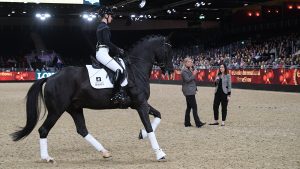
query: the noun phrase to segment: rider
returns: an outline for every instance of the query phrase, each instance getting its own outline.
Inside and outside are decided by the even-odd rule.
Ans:
[[[107,24],[111,23],[113,19],[113,12],[111,8],[107,7],[104,7],[100,9],[98,13],[101,21],[97,28],[96,35],[97,33],[97,38],[96,55],[96,59],[101,63],[110,69],[115,72],[114,84],[117,91],[113,97],[110,99],[116,104],[124,102],[125,102],[126,98],[126,94],[121,85],[122,81],[120,79],[124,72],[123,68],[109,55],[109,51],[119,55],[123,55],[124,54],[124,50],[118,47],[111,42],[111,34],[109,26]]]

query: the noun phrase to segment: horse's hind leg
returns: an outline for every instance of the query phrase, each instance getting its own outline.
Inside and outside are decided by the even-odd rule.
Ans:
[[[77,133],[80,135],[87,141],[98,151],[102,152],[102,154],[103,158],[107,158],[111,157],[110,153],[104,148],[100,142],[99,142],[90,134],[89,133],[86,127],[85,120],[83,113],[83,109],[82,108],[74,109],[76,108],[71,108],[66,111],[71,115],[71,116],[73,119],[76,126]]]
[[[148,106],[150,107],[149,114],[154,116],[154,118],[152,122],[151,123],[152,128],[155,133],[156,129],[160,123],[161,119],[161,115],[159,111],[154,108],[150,105]],[[137,138],[142,139],[146,139],[148,135],[147,134],[146,130],[145,129],[141,129],[139,135],[139,137]]]
[[[41,158],[42,160],[46,160],[48,162],[54,162],[54,160],[53,158],[49,156],[48,152],[47,137],[51,129],[52,128],[63,113],[63,111],[58,113],[54,113],[54,112],[49,110],[48,113],[47,117],[43,124],[42,125],[39,129],[40,141],[40,152]]]

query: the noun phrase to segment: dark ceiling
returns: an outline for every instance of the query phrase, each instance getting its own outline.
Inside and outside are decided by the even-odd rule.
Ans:
[[[275,1],[267,0],[146,0],[146,4],[144,8],[139,8],[139,4],[141,0],[101,0],[99,4],[109,6],[114,6],[117,19],[120,18],[128,18],[131,14],[147,16],[147,19],[165,19],[169,20],[172,19],[178,20],[197,21],[201,15],[205,16],[204,20],[224,20],[229,17],[238,9],[254,9],[258,6],[269,4],[283,5],[286,0],[273,0]],[[34,17],[36,12],[49,12],[54,17],[60,17],[64,18],[79,17],[84,12],[95,12],[100,6],[71,4],[45,4],[23,3],[0,3],[0,17]],[[195,6],[196,2],[203,3],[198,7]],[[167,13],[168,10],[172,11],[171,14]]]
[[[157,16],[157,18],[162,19],[177,19],[198,20],[200,15],[203,14],[206,20],[214,20],[218,18],[226,17],[232,14],[232,10],[238,8],[249,6],[265,2],[268,0],[178,0],[146,0],[146,4],[144,8],[139,8],[140,0],[110,0],[106,0],[101,3],[105,5],[115,6],[118,7],[116,11],[118,13],[126,15],[128,13],[133,13]],[[194,6],[197,2],[202,5],[198,7]],[[170,9],[171,13],[166,12]],[[173,12],[173,8],[175,11],[177,12]]]

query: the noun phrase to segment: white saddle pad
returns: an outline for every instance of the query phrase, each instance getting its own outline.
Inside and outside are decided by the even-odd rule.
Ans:
[[[98,89],[108,88],[112,88],[114,87],[110,80],[108,75],[104,68],[100,69],[95,69],[91,66],[93,65],[86,65],[86,67],[88,71],[90,82],[92,87]],[[127,85],[128,84],[127,77],[126,77],[121,84],[123,87]],[[125,66],[123,60],[121,62],[123,66],[124,68]]]

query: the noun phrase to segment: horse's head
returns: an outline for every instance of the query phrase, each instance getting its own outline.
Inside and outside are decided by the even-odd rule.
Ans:
[[[162,37],[161,40],[159,47],[155,49],[154,64],[155,65],[159,66],[161,69],[163,74],[165,74],[166,71],[168,71],[168,73],[172,73],[174,69],[172,61],[172,57],[171,53],[172,49],[172,46],[169,40],[169,38]]]
[[[139,67],[140,65],[142,68],[144,63],[146,68],[148,65],[148,69],[152,69],[152,65],[156,65],[160,67],[163,73],[166,71],[170,72],[169,73],[173,72],[173,65],[172,61],[171,50],[172,46],[171,46],[169,38],[168,38],[161,36],[149,36],[145,38],[144,38],[135,45],[129,52],[129,58],[132,64],[133,63],[138,63]]]

